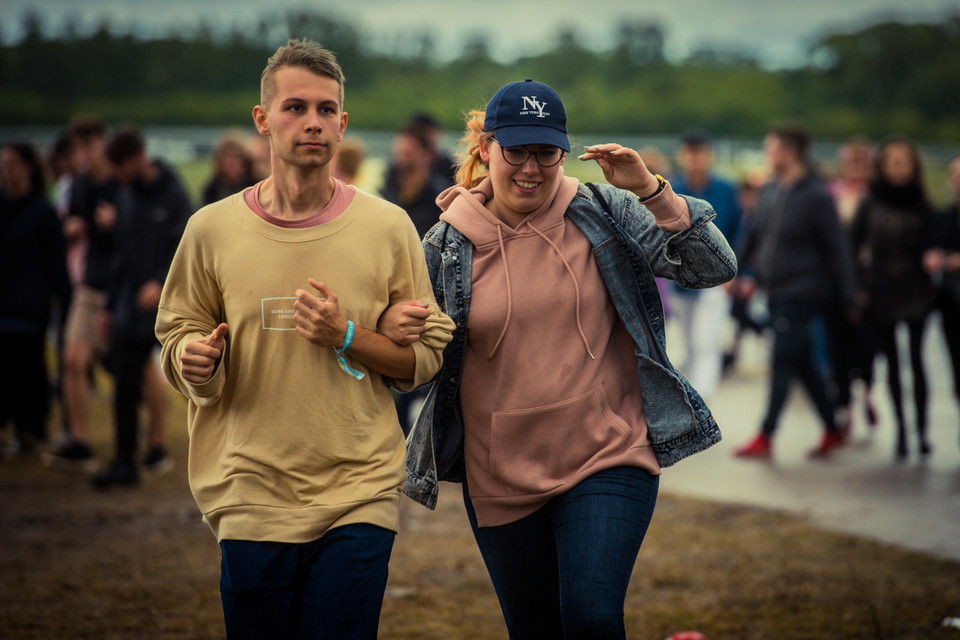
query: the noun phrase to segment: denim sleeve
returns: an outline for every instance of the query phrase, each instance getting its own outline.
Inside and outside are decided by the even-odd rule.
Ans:
[[[662,230],[657,225],[653,215],[632,193],[614,188],[609,200],[616,216],[617,221],[651,266],[656,276],[670,279],[685,288],[698,289],[716,286],[732,279],[737,274],[737,260],[734,252],[723,235],[713,222],[716,215],[710,204],[705,201],[687,196],[683,196],[689,207],[691,219],[690,227],[673,233]]]

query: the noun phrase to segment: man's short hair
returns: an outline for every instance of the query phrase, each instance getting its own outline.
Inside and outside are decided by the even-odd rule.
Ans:
[[[768,134],[773,136],[779,140],[781,144],[793,150],[801,161],[805,162],[808,160],[809,140],[809,136],[804,128],[795,124],[780,124],[772,126],[768,131]]]
[[[334,54],[317,43],[306,39],[299,40],[290,39],[287,43],[279,48],[269,59],[261,75],[261,106],[268,110],[277,90],[275,76],[278,70],[283,67],[298,67],[309,71],[317,75],[328,77],[336,81],[339,86],[339,99],[342,110],[344,99],[344,74]]]
[[[710,138],[705,130],[698,128],[693,128],[685,131],[681,138],[681,144],[688,147],[709,147],[711,144]]]
[[[414,140],[422,150],[433,153],[437,152],[436,151],[427,125],[412,122],[403,126],[397,133],[398,136],[405,136]]]
[[[106,148],[106,155],[109,161],[115,165],[121,165],[127,161],[140,155],[145,152],[145,144],[143,136],[139,128],[133,125],[126,125],[118,128],[111,138]]]
[[[68,131],[70,136],[73,140],[88,141],[94,138],[104,138],[106,135],[107,128],[103,120],[99,118],[90,116],[78,116],[72,120],[68,126]]]

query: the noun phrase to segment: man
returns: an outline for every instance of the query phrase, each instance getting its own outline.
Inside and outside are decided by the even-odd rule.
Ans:
[[[139,405],[145,389],[160,388],[150,377],[158,375],[151,357],[157,344],[154,327],[162,285],[191,210],[188,197],[179,179],[163,161],[148,157],[142,135],[135,127],[120,128],[109,141],[106,152],[120,187],[114,208],[101,212],[101,220],[114,230],[116,240],[111,268],[107,281],[107,304],[110,345],[108,367],[115,377],[114,402],[115,440],[116,455],[109,468],[91,478],[96,487],[137,484],[139,476],[135,458],[138,449]],[[152,398],[152,412],[159,410],[159,414],[151,416],[150,442],[144,461],[157,471],[170,469],[172,461],[164,445],[163,432],[165,414],[162,398]]]
[[[952,369],[955,398],[960,403],[960,156],[956,156],[948,165],[948,174],[953,200],[936,218],[931,231],[930,246],[924,255],[924,267],[939,284],[937,295],[937,306],[941,314],[942,328],[949,353]]]
[[[381,193],[383,198],[402,207],[413,221],[418,233],[422,237],[432,226],[438,222],[441,211],[435,201],[439,194],[452,185],[452,182],[435,170],[437,154],[426,129],[421,125],[412,124],[404,127],[395,136],[393,141],[391,174]]]
[[[822,441],[809,454],[814,457],[825,456],[844,443],[845,435],[838,427],[835,414],[836,400],[832,382],[823,313],[838,299],[843,309],[853,309],[853,262],[833,201],[822,180],[810,170],[807,154],[809,143],[806,133],[797,127],[786,125],[772,128],[764,140],[765,153],[773,179],[762,191],[742,252],[742,263],[756,274],[756,283],[766,290],[770,314],[770,325],[774,331],[769,402],[760,433],[748,444],[735,451],[739,457],[769,457],[772,453],[772,439],[793,378],[801,379],[812,398],[824,427]],[[746,276],[741,284],[749,292],[756,286],[751,276]]]
[[[692,291],[675,285],[669,307],[681,323],[686,344],[686,359],[683,371],[693,386],[705,397],[713,395],[719,383],[723,366],[722,335],[729,320],[730,300],[722,287]],[[712,173],[713,149],[705,133],[691,130],[683,138],[677,154],[677,160],[681,171],[672,181],[675,191],[708,201],[718,214],[714,222],[730,244],[735,247],[742,214],[735,186]]]
[[[78,173],[72,186],[67,215],[64,221],[64,235],[69,243],[84,247],[85,261],[77,267],[82,276],[75,288],[64,329],[62,377],[62,398],[69,438],[51,454],[44,456],[44,463],[57,469],[93,471],[97,464],[89,444],[88,432],[91,367],[95,360],[106,353],[106,340],[99,330],[98,321],[105,307],[107,281],[113,249],[113,230],[104,224],[103,213],[112,209],[118,187],[105,153],[106,141],[106,125],[98,119],[79,118],[70,125],[69,134],[74,145],[75,161]]]
[[[252,188],[201,210],[190,219],[164,288],[157,321],[165,376],[189,399],[190,483],[194,495],[221,546],[221,591],[228,638],[376,638],[390,552],[398,525],[398,503],[405,476],[405,445],[386,380],[405,391],[429,381],[438,369],[454,324],[436,307],[417,231],[401,209],[331,178],[329,164],[348,124],[343,107],[343,74],[332,53],[311,42],[291,40],[271,57],[261,77],[261,104],[252,109],[255,126],[270,142],[272,175]],[[415,298],[428,303],[430,312],[419,343],[401,347],[374,330],[387,306]]]

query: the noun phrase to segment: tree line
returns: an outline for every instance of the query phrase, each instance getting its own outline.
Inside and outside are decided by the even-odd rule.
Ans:
[[[347,77],[347,108],[353,122],[365,128],[395,128],[413,112],[429,111],[447,128],[460,129],[463,111],[480,106],[503,82],[531,77],[553,85],[564,98],[573,132],[592,133],[671,134],[695,125],[724,136],[760,136],[771,122],[788,120],[805,125],[818,138],[840,139],[860,134],[876,138],[897,131],[927,142],[960,143],[960,101],[955,100],[960,81],[960,14],[927,23],[882,22],[855,31],[827,34],[810,48],[805,66],[790,70],[768,70],[752,55],[735,50],[700,49],[678,63],[664,56],[665,32],[658,24],[639,21],[622,23],[611,47],[600,51],[583,45],[574,30],[560,31],[551,50],[507,63],[495,61],[483,36],[470,40],[456,60],[437,62],[430,33],[415,33],[394,43],[394,51],[384,51],[348,23],[329,16],[301,11],[262,19],[258,24],[224,34],[202,24],[188,34],[172,33],[148,39],[120,32],[106,21],[87,34],[68,21],[56,36],[45,35],[39,14],[25,13],[21,40],[0,46],[0,119],[6,126],[63,124],[75,113],[95,113],[112,122],[131,120],[146,124],[246,125],[259,98],[258,79],[267,57],[288,37],[311,37],[336,52]]]

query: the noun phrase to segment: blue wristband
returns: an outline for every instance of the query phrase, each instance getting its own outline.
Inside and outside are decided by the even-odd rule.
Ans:
[[[355,327],[353,322],[348,320],[347,330],[345,336],[343,344],[340,348],[334,347],[334,351],[338,356],[337,360],[341,370],[357,380],[362,380],[365,376],[365,374],[349,366],[342,354],[351,346]]]
[[[334,347],[335,352],[339,355],[345,351],[351,346],[355,327],[354,323],[348,319],[347,324],[347,328],[344,340],[343,345],[339,348]]]

